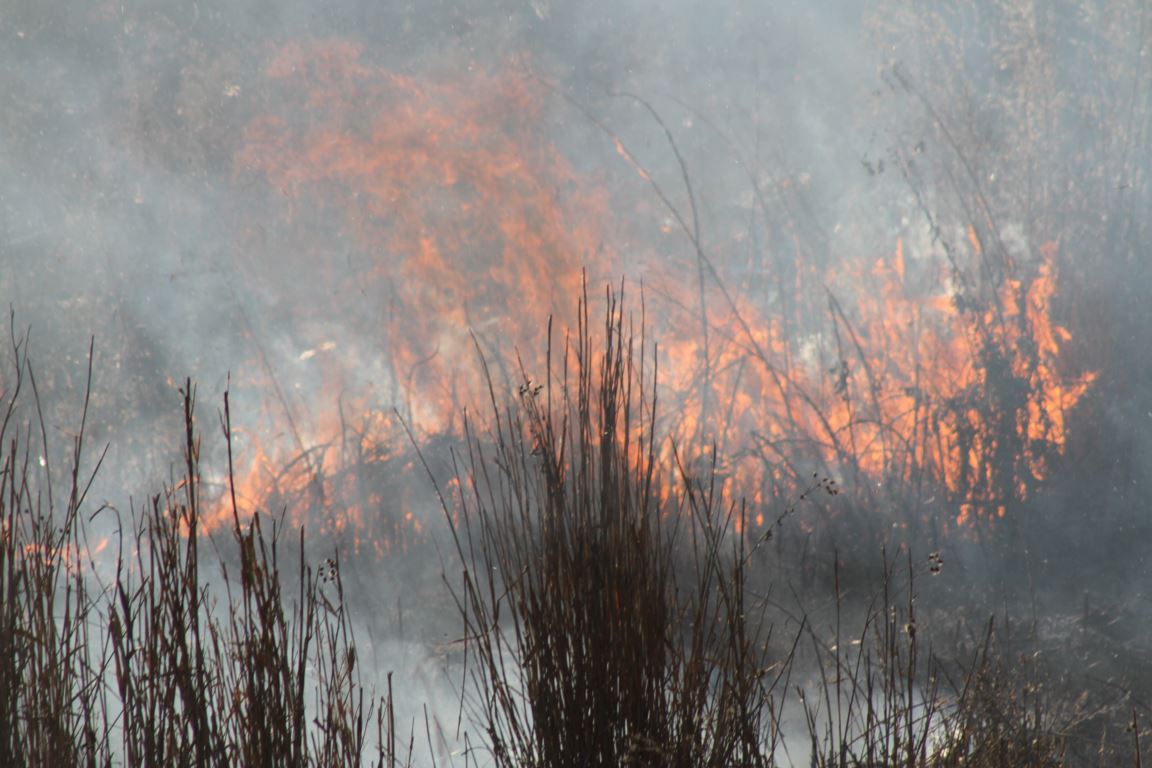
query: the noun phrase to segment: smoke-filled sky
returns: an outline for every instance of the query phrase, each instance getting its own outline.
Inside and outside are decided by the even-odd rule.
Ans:
[[[686,201],[663,131],[640,105],[617,94],[636,94],[660,109],[683,145],[706,226],[726,226],[752,208],[748,179],[760,162],[774,174],[826,179],[812,203],[831,226],[843,191],[862,182],[853,154],[869,151],[868,136],[843,121],[868,103],[883,57],[868,53],[860,12],[742,3],[580,5],[540,1],[496,3],[169,3],[10,4],[0,17],[4,109],[1,147],[3,247],[0,289],[21,327],[32,325],[38,357],[50,356],[49,375],[74,376],[91,334],[96,334],[99,402],[125,400],[119,407],[151,413],[166,406],[166,381],[193,375],[205,396],[218,399],[226,374],[250,365],[255,352],[243,336],[255,336],[279,374],[289,379],[307,372],[281,369],[312,345],[288,331],[283,318],[311,300],[309,265],[340,257],[380,259],[361,243],[332,243],[327,254],[316,254],[314,242],[275,256],[245,254],[254,237],[288,251],[300,236],[285,221],[262,218],[277,197],[264,178],[242,175],[239,161],[251,123],[266,113],[285,118],[292,90],[313,87],[301,81],[276,89],[268,68],[287,45],[354,44],[377,71],[439,83],[458,81],[465,97],[475,71],[536,79],[545,101],[527,128],[542,145],[555,144],[582,186],[631,187],[624,193],[645,206],[650,221],[616,222],[612,246],[624,256],[592,278],[610,280],[628,270],[629,249],[652,251],[654,245],[626,239],[654,230],[668,215],[613,148],[612,137],[594,127],[599,120],[628,142],[638,161],[653,169],[678,205]],[[346,305],[380,298],[347,296]],[[335,334],[345,318],[329,316]],[[684,250],[672,237],[663,248]]]
[[[701,374],[722,382],[715,395],[683,395],[684,412],[727,408],[729,429],[692,433],[737,453],[764,449],[738,414],[761,407],[771,344],[846,401],[868,366],[832,349],[829,313],[861,328],[858,352],[904,332],[866,328],[870,309],[854,301],[884,292],[863,282],[891,273],[925,306],[1001,298],[1003,285],[1024,285],[1056,329],[1034,342],[1045,356],[1024,380],[1043,395],[1033,410],[1072,404],[1066,393],[1086,384],[1079,406],[1041,434],[1044,444],[1064,443],[1093,479],[1057,489],[1077,508],[1106,488],[1127,508],[1146,482],[1149,361],[1146,346],[1152,37],[1144,3],[903,2],[561,2],[553,0],[466,2],[14,2],[0,9],[0,294],[31,337],[44,393],[73,404],[55,416],[60,436],[75,410],[90,335],[96,346],[94,441],[113,445],[105,494],[151,482],[176,415],[174,387],[191,375],[214,408],[231,374],[242,422],[297,450],[323,439],[337,407],[400,411],[431,431],[453,428],[442,403],[465,404],[477,344],[487,355],[531,357],[549,313],[571,312],[583,268],[596,295],[605,281],[643,284],[649,321],[668,340],[670,384],[687,392]],[[919,390],[893,373],[893,393],[915,399]]]

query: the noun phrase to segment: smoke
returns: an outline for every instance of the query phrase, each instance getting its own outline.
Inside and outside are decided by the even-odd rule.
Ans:
[[[79,408],[89,336],[96,339],[92,442],[111,446],[93,496],[120,508],[166,473],[180,448],[176,390],[189,377],[199,384],[206,464],[222,465],[213,412],[231,386],[240,453],[279,444],[288,456],[332,439],[332,424],[398,411],[426,425],[446,417],[434,404],[463,396],[454,372],[475,375],[473,332],[484,354],[513,360],[513,346],[538,344],[548,311],[571,312],[582,265],[592,291],[623,276],[640,286],[657,336],[688,337],[706,314],[715,321],[711,352],[741,339],[725,289],[759,319],[796,317],[797,347],[827,369],[828,299],[861,290],[856,278],[901,246],[926,295],[945,295],[936,268],[978,238],[989,263],[1031,270],[1047,243],[1058,249],[1059,290],[1052,310],[1071,338],[1062,345],[1061,376],[1100,372],[1084,405],[1067,415],[1068,450],[1026,518],[1028,579],[1060,581],[1068,557],[1100,576],[1093,589],[1112,590],[1144,571],[1142,501],[1150,489],[1152,399],[1147,252],[1152,241],[1150,15],[1142,3],[1058,3],[1038,9],[1006,0],[945,3],[929,10],[914,2],[845,2],[468,0],[405,2],[97,2],[81,4],[12,0],[0,14],[0,297],[32,332],[33,353],[55,441],[63,446]],[[458,96],[482,115],[473,128],[425,126],[398,139],[422,153],[451,155],[464,179],[397,185],[387,200],[370,172],[337,175],[320,164],[339,131],[361,139],[365,158],[388,120],[420,126],[405,109],[465,121],[450,101]],[[996,588],[1020,573],[996,564],[986,541],[951,543],[971,579]],[[519,212],[501,220],[467,164],[489,150],[507,174],[494,185]],[[464,248],[434,255],[447,269],[423,273],[412,243],[436,242],[435,224],[461,231]],[[559,254],[548,272],[505,243],[514,228],[525,229],[541,251]],[[397,667],[414,668],[408,640],[373,643]],[[519,265],[547,295],[536,303],[509,289]],[[478,199],[492,208],[499,238],[472,219]],[[386,74],[405,79],[388,102],[370,89]],[[709,435],[723,448],[752,452],[747,436]],[[485,135],[527,150],[519,167]],[[957,515],[925,493],[923,507],[949,521]],[[397,580],[379,600],[391,606],[408,585]],[[437,516],[430,491],[416,515],[427,521]],[[522,338],[509,333],[511,319],[533,326]],[[417,325],[428,335],[405,349]],[[560,238],[573,223],[596,225]]]
[[[747,176],[765,156],[788,155],[781,175],[804,175],[819,190],[831,189],[861,142],[830,110],[867,79],[853,61],[858,19],[833,12],[766,10],[755,4],[612,4],[581,6],[541,2],[299,5],[274,3],[96,4],[84,9],[13,3],[2,18],[5,121],[0,166],[3,170],[3,299],[17,311],[17,325],[33,325],[41,349],[62,349],[78,360],[91,333],[97,337],[98,398],[130,401],[107,419],[114,447],[154,429],[172,392],[166,381],[194,377],[205,401],[218,401],[227,376],[253,367],[255,341],[286,381],[301,376],[297,359],[309,346],[282,321],[310,299],[309,254],[264,258],[245,274],[245,250],[256,240],[291,249],[293,236],[273,229],[284,222],[257,218],[268,203],[264,180],[238,179],[234,163],[252,118],[270,110],[266,70],[280,46],[294,40],[349,39],[383,68],[419,77],[493,66],[516,59],[558,92],[579,103],[621,136],[682,207],[685,203],[670,150],[647,111],[619,93],[634,93],[652,102],[678,134],[704,215],[701,234],[713,242],[747,215]],[[542,124],[579,171],[644,190],[621,166],[611,144],[572,104],[555,97]],[[622,253],[668,214],[654,204],[656,219],[618,233]],[[691,267],[682,242],[669,236],[661,247],[680,258],[665,265],[669,272]],[[835,225],[837,194],[815,202],[824,223]],[[349,263],[366,257],[360,244],[331,244]],[[641,274],[625,260],[593,279],[613,279],[621,270]],[[295,294],[261,293],[269,284],[298,286]],[[382,305],[380,297],[350,297],[348,304]],[[292,266],[288,278],[260,273]],[[340,348],[361,343],[359,328]]]

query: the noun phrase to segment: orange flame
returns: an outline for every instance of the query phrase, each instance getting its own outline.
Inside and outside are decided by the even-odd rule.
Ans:
[[[290,314],[310,381],[267,407],[267,420],[296,443],[280,449],[252,432],[236,479],[240,505],[251,510],[304,499],[327,510],[322,527],[380,555],[421,530],[404,493],[384,495],[383,484],[413,469],[403,429],[387,404],[404,402],[403,415],[430,435],[458,433],[458,409],[485,402],[484,383],[470,363],[476,345],[488,359],[510,360],[517,350],[529,372],[542,370],[547,317],[566,327],[586,266],[596,275],[614,274],[614,256],[601,245],[611,208],[603,185],[577,174],[556,147],[540,138],[548,110],[543,91],[511,64],[496,72],[474,70],[419,78],[395,74],[370,62],[359,47],[339,40],[283,47],[266,69],[281,111],[253,120],[235,164],[238,175],[267,181],[272,228],[253,227],[240,261],[247,283],[295,301]],[[765,504],[794,496],[814,471],[836,477],[865,504],[900,498],[914,506],[938,496],[955,525],[998,520],[1046,479],[1067,438],[1066,415],[1089,389],[1095,374],[1068,376],[1060,352],[1072,335],[1052,320],[1058,246],[1047,242],[997,283],[973,289],[957,264],[941,264],[898,241],[890,255],[820,269],[798,251],[788,279],[797,299],[790,314],[738,288],[702,287],[677,275],[647,281],[680,307],[698,307],[709,333],[691,312],[659,320],[666,425],[693,473],[714,455],[732,457],[715,471],[752,505],[751,521],[763,527]],[[971,226],[963,239],[973,264],[986,257],[980,236]],[[614,148],[634,172],[652,178],[617,139]],[[266,237],[273,227],[288,233],[283,249]],[[337,342],[328,336],[340,323],[351,327]],[[363,339],[379,339],[381,349],[365,349]]]
[[[388,410],[398,401],[406,419],[431,434],[453,433],[459,406],[483,402],[484,386],[473,373],[477,346],[484,355],[520,353],[529,369],[542,357],[548,317],[568,317],[585,268],[607,260],[600,224],[607,216],[607,195],[581,179],[555,148],[540,139],[545,104],[542,90],[510,65],[497,72],[470,71],[416,79],[373,66],[359,46],[340,41],[287,45],[271,60],[266,72],[282,110],[253,120],[235,164],[238,175],[266,180],[275,193],[269,203],[278,228],[291,232],[291,248],[280,249],[265,240],[265,228],[255,227],[240,260],[249,285],[269,286],[268,294],[300,298],[291,313],[298,337],[307,339],[309,326],[345,325],[349,341],[309,339],[297,359],[314,371],[302,408],[294,391],[267,407],[268,421],[285,431],[283,410],[292,412],[295,445],[277,451],[261,442],[249,449],[237,481],[244,506],[306,494],[330,504],[348,489],[323,487],[342,472],[348,427],[342,414],[357,414],[356,454],[393,457],[406,440]],[[346,505],[329,523],[335,530],[363,528],[368,497]],[[281,469],[293,452],[309,454],[293,474]],[[371,377],[364,370],[366,360],[387,360],[386,369]],[[379,339],[381,349],[356,348],[362,339]],[[348,250],[367,254],[368,261],[349,262]],[[405,511],[398,516],[416,530],[420,523]],[[345,406],[335,415],[326,406],[341,399]],[[335,253],[332,242],[351,241]]]
[[[823,327],[806,335],[784,335],[780,317],[767,317],[751,302],[738,300],[721,322],[707,368],[711,377],[702,377],[704,349],[698,335],[685,328],[669,351],[672,379],[685,404],[675,431],[684,445],[700,439],[735,442],[734,490],[757,502],[790,495],[814,471],[848,480],[862,502],[873,505],[910,504],[942,494],[958,525],[1004,517],[1012,505],[1028,499],[1066,445],[1066,416],[1093,383],[1094,372],[1072,378],[1062,374],[1061,347],[1072,335],[1052,320],[1052,300],[1056,292],[1055,243],[1041,245],[1027,275],[1006,279],[981,302],[963,294],[953,268],[934,267],[920,258],[911,270],[902,240],[891,255],[857,267],[841,264],[824,276],[823,285],[848,285],[849,305],[827,292],[827,319]],[[979,240],[970,232],[971,257],[981,257]],[[739,445],[742,434],[752,436],[751,445]]]

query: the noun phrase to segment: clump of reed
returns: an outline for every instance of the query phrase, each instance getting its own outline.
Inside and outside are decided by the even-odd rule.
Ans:
[[[468,452],[460,467],[457,496],[443,500],[463,572],[455,596],[465,623],[471,714],[485,731],[492,761],[499,766],[713,766],[770,764],[775,724],[772,693],[787,665],[772,665],[767,649],[767,626],[747,598],[744,538],[735,534],[745,510],[725,501],[715,480],[661,465],[655,356],[613,292],[609,291],[604,324],[597,335],[589,321],[587,295],[581,300],[577,332],[556,355],[550,347],[544,376],[538,383],[522,371],[517,401],[505,406],[498,401],[488,368],[492,411],[490,434],[467,422]]]
[[[86,396],[80,427],[73,440],[71,463],[59,495],[44,420],[24,419],[20,407],[27,400],[40,415],[39,398],[29,363],[27,343],[12,336],[10,374],[4,382],[3,420],[0,424],[0,765],[105,765],[110,759],[108,703],[101,685],[106,661],[100,652],[100,617],[82,569],[76,567],[88,549],[81,535],[81,512],[90,478],[82,477],[80,460],[88,402]]]

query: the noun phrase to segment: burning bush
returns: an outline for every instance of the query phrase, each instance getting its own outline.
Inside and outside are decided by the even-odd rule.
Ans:
[[[1008,259],[1001,232],[972,217],[949,232],[919,197],[931,237],[897,234],[890,253],[835,251],[820,237],[795,237],[791,250],[755,254],[738,270],[728,243],[705,247],[691,171],[669,127],[650,103],[632,96],[664,131],[685,187],[686,209],[613,131],[593,117],[627,163],[654,191],[692,251],[691,263],[643,248],[625,258],[602,245],[616,206],[599,180],[576,173],[559,148],[541,137],[550,95],[525,63],[469,72],[463,82],[431,73],[417,80],[377,65],[363,47],[340,39],[281,47],[264,70],[272,110],[252,120],[236,158],[237,175],[267,182],[266,210],[254,212],[293,240],[289,249],[269,240],[268,227],[250,225],[236,273],[255,292],[270,291],[296,309],[285,320],[309,365],[307,407],[281,388],[263,350],[250,383],[277,394],[266,433],[290,435],[289,450],[260,434],[259,460],[241,470],[243,494],[256,502],[311,493],[319,507],[340,506],[339,520],[322,521],[353,537],[377,527],[363,512],[379,491],[362,482],[364,466],[388,472],[397,426],[383,403],[394,402],[407,419],[427,433],[459,440],[458,411],[483,403],[484,393],[462,365],[471,331],[503,383],[514,379],[514,349],[537,368],[544,317],[568,317],[560,298],[577,288],[581,266],[600,272],[626,263],[643,276],[660,306],[651,320],[664,339],[659,387],[670,407],[663,417],[689,466],[726,456],[720,472],[732,493],[751,502],[750,528],[762,528],[804,488],[811,472],[838,478],[859,516],[886,515],[906,539],[938,538],[956,530],[985,534],[1035,496],[1066,449],[1068,416],[1096,378],[1066,359],[1072,334],[1055,320],[1060,245],[1049,238]],[[753,177],[754,199],[766,222],[777,220],[766,189]],[[402,519],[386,525],[402,540],[421,523]],[[391,534],[364,536],[379,553],[393,547]],[[777,190],[784,208],[797,203],[798,183]]]

